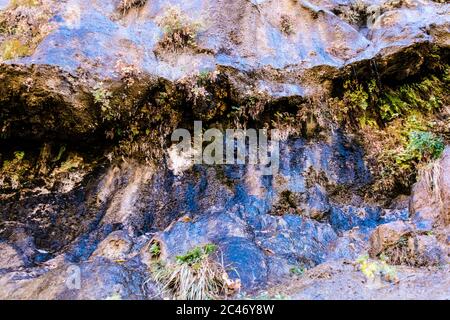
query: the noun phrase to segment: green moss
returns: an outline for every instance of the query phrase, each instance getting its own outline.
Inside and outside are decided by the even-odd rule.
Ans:
[[[435,76],[430,76],[417,83],[404,85],[395,90],[390,90],[383,94],[379,107],[382,119],[388,121],[400,116],[407,115],[412,110],[420,110],[424,112],[436,110],[443,105],[442,99],[445,92],[445,83]]]
[[[228,188],[233,189],[235,185],[235,181],[227,176],[225,170],[225,165],[215,166],[216,177],[219,181],[228,187]]]
[[[15,0],[10,2],[9,7],[0,12],[0,32],[3,37],[3,42],[0,48],[0,58],[3,60],[9,60],[31,55],[44,38],[53,30],[53,24],[49,21],[53,14],[50,4],[44,4],[40,1],[36,0]],[[27,7],[27,10],[23,10],[22,7]]]
[[[295,32],[293,26],[292,19],[287,15],[282,15],[280,21],[280,31],[284,34],[288,36],[293,34]]]

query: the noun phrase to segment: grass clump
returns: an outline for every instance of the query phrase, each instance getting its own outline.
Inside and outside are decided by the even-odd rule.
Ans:
[[[178,6],[170,6],[165,10],[164,14],[156,19],[156,23],[163,29],[164,34],[162,38],[159,42],[159,46],[163,49],[175,51],[185,48],[197,48],[196,40],[197,34],[200,28],[200,23],[190,20],[181,10]]]
[[[378,256],[386,266],[387,264],[394,265],[404,265],[414,267],[422,267],[433,266],[439,264],[439,262],[434,260],[427,256],[427,254],[418,250],[417,249],[417,243],[418,239],[416,234],[412,236],[403,236],[395,243],[384,249],[382,253]],[[433,236],[429,234],[428,234],[427,236]]]
[[[396,243],[390,246],[383,251],[380,256],[383,260],[395,265],[410,265],[415,266],[415,261],[414,256],[410,254],[408,246],[408,237],[402,236]]]
[[[176,261],[183,264],[184,263],[192,265],[197,263],[203,260],[213,253],[217,250],[217,246],[213,244],[207,244],[202,247],[196,247],[190,251],[183,255],[179,256],[176,257]]]
[[[229,278],[223,265],[213,260],[211,256],[217,251],[217,246],[213,244],[206,244],[206,245],[194,248],[183,255],[177,256],[175,262],[164,264],[158,260],[154,263],[152,269],[153,279],[162,285],[161,292],[163,295],[167,295],[174,299],[189,300],[204,300],[217,299],[239,288],[240,284],[239,280],[234,281]]]

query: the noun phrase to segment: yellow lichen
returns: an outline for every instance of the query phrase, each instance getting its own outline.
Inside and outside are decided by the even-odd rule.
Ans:
[[[16,39],[9,39],[11,40],[7,40],[2,44],[1,49],[1,56],[3,60],[10,60],[29,55],[31,50],[28,46],[23,44],[20,40]]]

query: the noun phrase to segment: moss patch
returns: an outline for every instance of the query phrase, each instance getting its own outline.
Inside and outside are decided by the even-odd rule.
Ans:
[[[177,6],[168,6],[163,15],[157,18],[156,22],[163,30],[163,36],[159,42],[158,45],[160,49],[165,50],[175,51],[186,48],[196,48],[197,44],[196,41],[197,33],[200,27],[200,23],[194,21],[188,18],[186,14]]]
[[[31,55],[42,40],[53,30],[54,26],[50,23],[50,19],[53,15],[52,8],[48,7],[38,0],[15,0],[10,2],[10,6],[5,10],[0,12],[0,34],[4,39],[3,43],[0,48],[0,56],[2,60],[9,60]]]

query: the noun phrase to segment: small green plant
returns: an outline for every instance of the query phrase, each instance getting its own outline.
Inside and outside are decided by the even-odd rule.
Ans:
[[[94,91],[93,94],[94,99],[95,103],[98,103],[102,105],[107,105],[109,104],[109,100],[111,97],[111,93],[107,90],[101,86],[97,86]]]
[[[23,151],[15,151],[14,154],[14,158],[18,161],[24,160],[23,159],[25,156],[25,152]]]
[[[179,256],[176,257],[177,262],[190,264],[194,264],[206,258],[217,250],[217,246],[213,244],[207,244],[202,247],[196,247],[190,251],[183,255]]]
[[[57,155],[52,161],[53,162],[57,162],[61,160],[61,158],[65,152],[66,151],[66,147],[67,146],[63,145],[59,148]]]
[[[112,94],[109,90],[104,87],[102,83],[100,83],[95,87],[93,92],[92,93],[94,100],[94,102],[100,106],[102,111],[103,119],[108,120],[116,119],[116,118],[120,116],[119,112],[113,108],[111,104]]]
[[[273,119],[271,120],[271,124],[273,128],[278,129],[280,133],[278,138],[283,141],[287,140],[290,136],[295,134],[295,133],[299,134],[300,132],[298,124],[298,120],[295,114],[292,114],[288,112],[281,112],[277,111],[274,115]]]
[[[116,292],[112,294],[105,299],[106,300],[122,300],[122,297],[120,293],[118,292]]]
[[[67,159],[63,162],[61,164],[59,168],[55,169],[54,173],[57,174],[57,173],[70,172],[75,170],[83,166],[83,158],[77,154],[73,153],[70,153],[67,157]]]
[[[25,156],[25,152],[23,151],[16,151],[12,154],[14,155],[14,159],[10,161],[9,160],[5,160],[3,164],[3,170],[10,170],[11,167],[19,163],[23,160]]]
[[[154,242],[150,247],[150,252],[153,257],[159,257],[161,253],[161,249],[159,244],[158,242]]]
[[[16,39],[11,39],[4,41],[1,47],[1,51],[2,59],[5,60],[9,60],[18,58],[23,57],[29,55],[31,50],[30,49],[27,45],[23,44],[20,40]]]
[[[344,82],[343,87],[344,92],[342,97],[343,98],[335,101],[336,105],[336,120],[340,122],[348,122],[355,118],[359,119],[360,125],[364,125],[369,117],[368,115],[369,101],[369,94],[365,89],[363,85],[355,81],[349,81]]]

